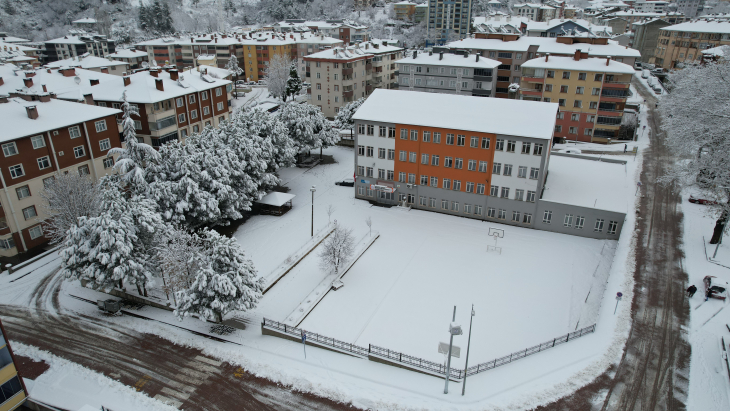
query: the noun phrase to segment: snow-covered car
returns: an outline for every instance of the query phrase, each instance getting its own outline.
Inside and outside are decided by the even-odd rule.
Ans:
[[[345,179],[341,181],[335,182],[335,184],[341,186],[354,187],[354,179],[352,178],[345,178]]]
[[[715,205],[719,204],[716,201],[698,198],[695,198],[692,194],[689,198],[689,202],[698,204],[707,205]]]
[[[267,84],[266,80],[259,80],[258,83],[258,85],[267,85]]]
[[[235,82],[236,87],[241,87],[246,85],[247,83],[244,81],[240,80]]]

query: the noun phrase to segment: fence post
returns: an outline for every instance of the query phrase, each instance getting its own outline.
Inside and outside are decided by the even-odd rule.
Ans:
[[[556,339],[554,339],[552,346],[553,348],[555,345]]]
[[[478,364],[477,370],[477,374],[478,372],[479,374],[480,364]]]
[[[372,353],[371,352],[371,344],[369,344],[368,350],[368,354]]]
[[[524,356],[526,356],[527,350],[529,349],[526,349],[525,352]]]
[[[286,324],[284,324],[284,330],[286,334],[287,331]]]
[[[566,342],[570,341],[569,340],[569,335],[570,334],[566,335]]]
[[[496,358],[493,363],[493,368],[496,368]]]
[[[402,353],[400,353],[399,356],[399,362],[402,362]]]

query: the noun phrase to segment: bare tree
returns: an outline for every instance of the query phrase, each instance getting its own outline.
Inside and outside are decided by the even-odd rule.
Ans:
[[[329,222],[331,223],[331,217],[335,211],[337,209],[332,205],[330,204],[327,209],[326,211],[327,213]]]
[[[340,269],[351,259],[354,252],[354,240],[351,229],[347,229],[336,224],[335,229],[325,242],[322,251],[319,255],[321,259],[320,264],[321,268],[325,270],[334,270],[336,275],[340,275]]]
[[[200,242],[197,236],[189,233],[182,229],[171,227],[157,239],[157,244],[155,248],[156,253],[159,259],[159,266],[163,282],[163,290],[168,297],[171,293],[176,307],[178,302],[175,297],[176,292],[188,289],[194,282],[199,268],[201,249]]]
[[[66,237],[68,229],[77,223],[79,217],[96,217],[99,212],[100,200],[99,202],[100,192],[98,184],[87,175],[81,175],[77,173],[60,174],[46,185],[39,195],[44,201],[41,207],[49,217],[44,223],[43,230],[46,237],[51,239],[52,244],[62,242]]]
[[[265,78],[270,94],[276,98],[284,99],[287,83],[289,76],[291,64],[291,60],[289,56],[280,54],[276,54],[270,58],[269,63],[265,70]]]
[[[370,216],[368,216],[365,220],[365,222],[369,229],[369,234],[371,237],[372,233],[372,220]]]

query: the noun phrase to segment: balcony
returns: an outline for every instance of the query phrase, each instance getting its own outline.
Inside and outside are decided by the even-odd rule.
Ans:
[[[370,94],[371,93],[373,89],[373,85],[369,84],[367,85],[366,86],[366,94]]]
[[[343,91],[343,98],[346,99],[351,99],[353,97],[354,93],[354,91],[352,90],[348,91]]]
[[[630,82],[607,81],[606,81],[604,81],[603,85],[604,89],[629,89],[630,83]]]
[[[522,80],[527,82],[530,83],[544,83],[544,78],[532,77],[527,77],[523,76],[522,79]]]
[[[366,70],[372,70],[373,66],[373,64],[371,63],[366,63]]]
[[[597,114],[600,116],[617,117],[622,117],[623,115],[623,110],[621,109],[614,109],[600,108],[599,106]]]
[[[529,90],[521,89],[520,91],[522,95],[528,96],[532,96],[541,97],[542,95],[542,90]]]
[[[342,71],[342,75],[345,77],[351,76],[353,73],[353,68],[343,68]]]
[[[609,129],[598,129],[598,128],[594,130],[593,135],[594,137],[603,138],[616,138],[618,134],[618,129],[613,130]]]

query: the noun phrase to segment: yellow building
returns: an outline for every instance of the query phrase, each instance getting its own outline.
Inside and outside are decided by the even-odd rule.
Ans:
[[[657,46],[654,52],[654,57],[648,62],[667,69],[681,68],[684,63],[697,62],[701,59],[703,50],[725,45],[730,45],[730,21],[711,21],[699,20],[665,27],[660,31]]]
[[[393,4],[393,10],[395,14],[396,19],[406,21],[413,20],[416,9],[416,4],[408,1],[402,1]]]
[[[18,373],[14,363],[14,359],[13,354],[8,342],[4,328],[0,321],[0,411],[9,411],[17,409],[24,403],[27,396],[24,384]]]
[[[265,70],[271,58],[276,54],[288,56],[292,60],[297,60],[297,42],[292,35],[284,35],[280,33],[270,33],[254,33],[249,36],[244,36],[241,40],[241,54],[238,55],[240,68],[244,70],[244,76],[250,81],[257,81],[264,78],[265,74]]]

